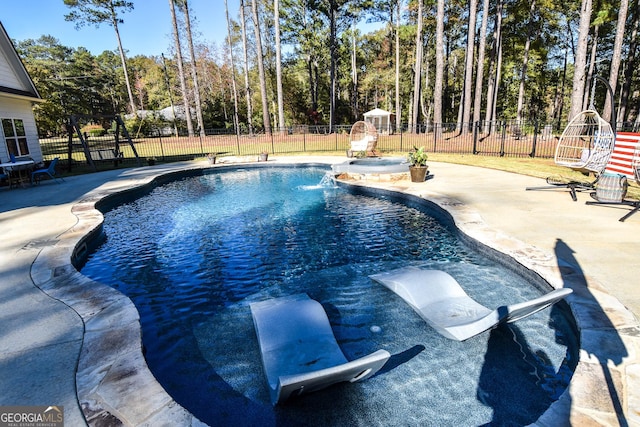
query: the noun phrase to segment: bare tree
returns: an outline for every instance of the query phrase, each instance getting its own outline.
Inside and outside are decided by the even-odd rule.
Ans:
[[[259,75],[262,104],[263,125],[265,130],[265,134],[271,135],[271,125],[269,113],[268,104],[266,85],[266,80],[263,61],[264,59],[261,39],[261,35],[257,2],[259,0],[252,0],[252,11],[257,55],[257,60]]]
[[[131,112],[137,117],[137,113],[128,73],[125,53],[122,44],[118,25],[124,22],[119,16],[119,9],[123,9],[123,11],[129,11],[133,9],[133,2],[121,0],[64,0],[64,4],[72,9],[70,13],[64,16],[66,21],[75,21],[77,30],[87,23],[93,24],[97,27],[101,24],[106,22],[113,27],[116,35],[120,57],[123,69],[129,100]]]
[[[176,118],[175,105],[173,99],[172,90],[170,82],[169,76],[166,65],[166,61],[163,53],[161,55],[163,72],[164,76],[170,103],[172,115],[173,115],[173,121],[174,133],[177,138],[178,134],[177,121]]]
[[[281,51],[280,23],[279,12],[279,0],[274,0],[274,16],[276,51],[276,76],[277,96],[278,118],[279,121],[278,126],[280,130],[283,130],[285,126],[284,109],[283,99],[282,78]]]
[[[418,119],[420,110],[419,106],[420,98],[422,57],[423,53],[422,27],[423,25],[423,0],[418,0],[418,10],[416,36],[416,49],[414,67],[414,85],[413,89],[412,112],[411,125],[412,132],[417,133],[418,129]]]
[[[191,20],[189,14],[188,0],[181,0],[182,4],[181,6],[185,19],[185,28],[187,35],[187,40],[191,59],[190,63],[191,73],[194,89],[193,87],[197,121],[200,135],[205,137],[205,131],[202,113],[200,94],[196,64],[196,58],[191,29]]]
[[[571,97],[571,104],[568,119],[572,120],[575,116],[579,114],[582,108],[582,103],[585,90],[586,64],[586,60],[588,45],[588,39],[592,7],[592,0],[582,0],[580,12],[579,30],[574,63],[574,73]]]
[[[253,134],[253,121],[252,92],[249,80],[248,46],[246,28],[246,20],[244,12],[245,9],[244,0],[240,0],[240,16],[241,22],[244,63],[244,73],[245,89],[247,112],[247,122],[249,134]]]
[[[627,14],[627,10],[629,6],[628,0],[621,0],[619,9],[614,47],[610,69],[609,83],[614,93],[616,92],[617,82],[621,59],[622,45],[624,40],[624,36]],[[607,97],[605,102],[605,106],[603,112],[603,118],[608,121],[610,121],[612,116],[612,104],[614,100]]]
[[[483,83],[484,63],[485,58],[486,40],[489,6],[489,0],[483,0],[482,21],[479,38],[478,55],[476,70],[476,77],[473,112],[473,122],[476,123],[480,121]]]
[[[634,0],[632,8],[634,12],[632,15],[632,27],[629,44],[626,67],[624,73],[625,77],[623,82],[620,100],[620,106],[618,116],[620,121],[625,121],[627,116],[626,112],[628,107],[627,103],[630,95],[633,74],[636,67],[636,54],[638,43],[638,31],[640,27],[640,4],[638,0]]]
[[[600,25],[594,25],[593,30],[593,34],[591,38],[591,51],[589,60],[588,71],[585,78],[585,87],[582,104],[582,110],[587,110],[590,106],[590,91],[588,90],[592,85],[594,77],[596,70],[597,52],[599,43],[599,33]]]
[[[358,80],[357,57],[356,42],[357,36],[357,32],[356,27],[354,22],[351,37],[351,74],[352,80],[351,101],[354,117],[359,118],[358,97]]]
[[[227,22],[228,36],[228,45],[230,61],[232,86],[234,106],[234,129],[237,135],[239,132],[238,104],[237,90],[235,78],[235,69],[234,60],[232,39],[231,28],[231,22],[229,17],[228,6],[227,0],[225,0],[225,13]]]
[[[521,125],[523,118],[523,113],[525,89],[525,85],[527,78],[527,72],[529,59],[529,55],[534,25],[534,15],[536,7],[536,3],[535,0],[531,0],[529,12],[529,16],[527,32],[527,37],[525,43],[523,55],[521,72],[516,113],[517,121],[518,125]]]
[[[471,119],[471,110],[472,100],[471,96],[472,92],[473,76],[473,64],[475,41],[477,6],[477,0],[469,0],[469,12],[467,38],[467,45],[465,59],[465,69],[464,78],[463,99],[462,106],[463,106],[461,123],[459,125],[462,134],[467,134],[469,131],[469,126]]]
[[[502,26],[503,0],[497,0],[495,17],[494,21],[493,44],[491,51],[491,57],[488,78],[486,97],[485,126],[485,134],[493,131],[489,124],[495,120],[495,107],[500,77],[500,67],[502,43]]]
[[[395,86],[396,126],[396,132],[401,132],[401,123],[402,123],[400,95],[400,35],[399,33],[400,27],[402,0],[396,0],[396,11],[395,34]]]
[[[336,0],[329,0],[329,10],[328,10],[330,25],[330,36],[329,40],[330,48],[330,108],[329,129],[330,133],[334,131],[336,102],[336,79],[337,57],[337,17],[339,5]]]
[[[436,60],[436,67],[434,87],[434,116],[433,120],[435,125],[434,134],[434,138],[440,138],[442,133],[442,103],[443,91],[444,69],[444,19],[445,15],[444,10],[444,0],[437,0],[436,27],[436,48],[435,52]]]
[[[176,17],[174,0],[169,0],[172,22],[174,36],[174,40],[176,47],[177,62],[179,78],[181,86],[182,95],[185,113],[185,117],[188,133],[189,136],[193,136],[194,132],[191,117],[190,105],[187,92],[186,80],[183,65],[183,58],[182,54],[177,21]]]

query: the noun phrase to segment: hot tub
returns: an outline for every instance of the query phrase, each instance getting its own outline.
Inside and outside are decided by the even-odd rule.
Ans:
[[[409,171],[409,164],[406,158],[402,157],[386,157],[384,158],[377,157],[373,158],[350,159],[340,164],[331,165],[333,172],[337,174],[344,173],[378,174],[393,173],[401,173]]]

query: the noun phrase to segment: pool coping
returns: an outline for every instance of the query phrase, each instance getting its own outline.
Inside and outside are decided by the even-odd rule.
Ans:
[[[124,191],[139,191],[173,173],[201,173],[203,169],[225,166],[199,162],[169,173],[162,169],[133,181],[127,189],[102,187],[88,193],[71,208],[78,221],[73,227],[60,235],[56,243],[43,249],[32,265],[32,279],[37,286],[51,296],[65,303],[81,316],[84,326],[83,342],[76,373],[77,398],[88,424],[159,425],[206,425],[173,400],[157,381],[147,366],[143,353],[138,312],[130,299],[109,286],[94,281],[79,273],[71,263],[79,253],[88,250],[87,244],[100,232],[103,216],[95,206]],[[579,327],[581,347],[579,361],[568,388],[534,424],[539,426],[576,425],[620,425],[620,415],[631,425],[640,425],[640,365],[636,349],[640,348],[640,330],[635,316],[593,279],[589,279],[589,293],[580,289],[585,278],[570,265],[559,265],[553,255],[504,234],[488,226],[476,209],[448,196],[434,192],[420,184],[360,180],[347,184],[397,193],[426,200],[449,215],[458,230],[469,239],[511,258],[528,270],[533,271],[553,287],[569,286],[575,291],[567,299]],[[593,348],[605,349],[617,337],[623,340],[629,354],[618,365],[594,356]],[[285,159],[270,164],[312,163],[307,159]],[[600,315],[605,312],[612,327],[604,326]],[[235,166],[247,166],[240,158],[240,163],[231,163]],[[618,395],[618,403],[611,398],[612,392]]]

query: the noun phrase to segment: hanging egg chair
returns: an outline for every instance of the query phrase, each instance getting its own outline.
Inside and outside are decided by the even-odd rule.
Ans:
[[[371,123],[364,121],[358,121],[351,128],[349,140],[350,144],[350,148],[347,153],[349,157],[352,157],[354,153],[364,152],[368,156],[378,156],[376,150],[378,133],[376,127]]]
[[[598,175],[603,171],[609,160],[615,143],[615,135],[610,124],[603,119],[595,110],[590,109],[581,112],[568,124],[560,138],[557,146],[554,160],[557,165],[571,168],[585,174],[591,173]]]

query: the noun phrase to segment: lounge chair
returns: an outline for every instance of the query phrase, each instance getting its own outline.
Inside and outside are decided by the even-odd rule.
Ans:
[[[570,294],[573,290],[564,288],[555,290],[541,297],[524,302],[500,307],[492,310],[478,303],[467,295],[463,289],[454,278],[444,271],[436,270],[425,270],[414,267],[408,267],[381,273],[370,276],[373,280],[382,284],[397,294],[415,310],[428,324],[445,337],[459,341],[463,341],[497,326],[502,323],[510,323],[526,317],[546,308]]]
[[[56,157],[51,162],[47,168],[38,169],[32,172],[31,177],[31,183],[33,184],[34,182],[39,183],[42,178],[47,176],[56,182],[65,180],[63,178],[56,175],[56,171],[55,169],[59,159],[60,158]]]
[[[587,202],[588,205],[621,205],[632,206],[632,210],[618,220],[623,222],[632,215],[640,210],[640,201],[636,200],[629,200],[625,199],[627,187],[627,181],[635,181],[640,183],[640,134],[636,133],[622,132],[618,132],[616,136],[615,145],[613,152],[604,170],[604,172],[599,178],[595,186],[595,191],[590,193],[595,200]]]
[[[354,382],[363,380],[372,376],[386,363],[390,356],[389,352],[381,350],[350,362],[346,359],[335,339],[327,316],[321,304],[304,294],[298,294],[292,296],[268,300],[250,304],[251,310],[262,355],[262,360],[270,391],[271,400],[274,405],[283,402],[291,397],[316,391],[339,382]]]

